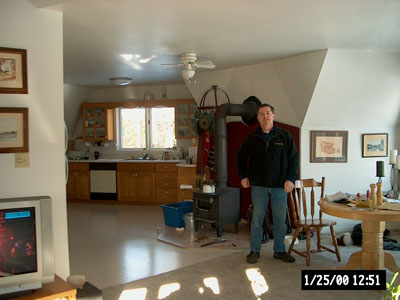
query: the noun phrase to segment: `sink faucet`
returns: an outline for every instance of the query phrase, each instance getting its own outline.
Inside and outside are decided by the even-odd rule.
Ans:
[[[149,158],[148,157],[149,153],[144,152],[143,155],[142,159],[144,160]]]

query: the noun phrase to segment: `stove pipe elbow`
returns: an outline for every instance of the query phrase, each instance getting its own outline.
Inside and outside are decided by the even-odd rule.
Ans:
[[[228,103],[218,106],[214,116],[215,128],[215,141],[216,179],[216,186],[222,188],[227,187],[228,178],[227,139],[226,116],[241,116],[243,121],[247,125],[253,125],[257,120],[257,110],[261,102],[254,96],[250,96],[241,104],[232,104]]]

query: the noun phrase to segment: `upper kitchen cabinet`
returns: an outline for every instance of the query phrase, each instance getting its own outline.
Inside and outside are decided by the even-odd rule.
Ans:
[[[185,139],[190,138],[197,137],[196,126],[197,126],[195,118],[195,114],[197,109],[197,103],[193,100],[189,100],[184,102],[178,103],[177,102],[175,111],[176,127],[176,139]]]
[[[112,140],[114,137],[113,126],[114,120],[113,109],[108,109],[106,103],[86,103],[82,105],[82,117],[83,127],[82,134],[83,140],[92,141],[97,141]]]

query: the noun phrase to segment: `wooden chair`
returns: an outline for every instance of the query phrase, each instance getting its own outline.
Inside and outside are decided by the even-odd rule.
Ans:
[[[288,251],[289,255],[292,251],[306,258],[306,263],[308,267],[310,264],[310,254],[316,252],[328,251],[336,254],[338,260],[340,263],[341,259],[333,226],[337,224],[335,221],[324,219],[322,219],[322,211],[319,212],[319,217],[315,217],[315,208],[316,202],[320,199],[315,199],[315,188],[320,189],[321,191],[320,198],[324,198],[325,184],[325,177],[322,177],[322,181],[318,182],[313,179],[296,180],[296,188],[289,194],[290,198],[289,204],[291,209],[295,212],[295,221],[296,219],[295,227],[296,229],[290,246]],[[320,237],[322,228],[329,226],[333,244],[335,249],[335,251],[325,246],[321,245]],[[294,249],[295,240],[297,239],[301,229],[306,233],[306,251],[301,251]],[[311,229],[315,229],[317,236],[317,249],[311,251],[310,247]],[[309,201],[307,201],[306,192],[310,195]],[[308,209],[310,209],[310,215],[308,215]]]

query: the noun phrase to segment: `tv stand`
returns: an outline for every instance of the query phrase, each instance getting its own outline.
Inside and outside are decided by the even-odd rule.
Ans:
[[[43,287],[37,290],[36,290],[29,294],[22,296],[14,298],[12,299],[19,300],[35,300],[33,299],[42,300],[49,300],[60,299],[64,298],[70,300],[75,300],[77,291],[72,285],[66,282],[62,279],[59,276],[55,275],[55,280],[51,283],[43,284]]]

